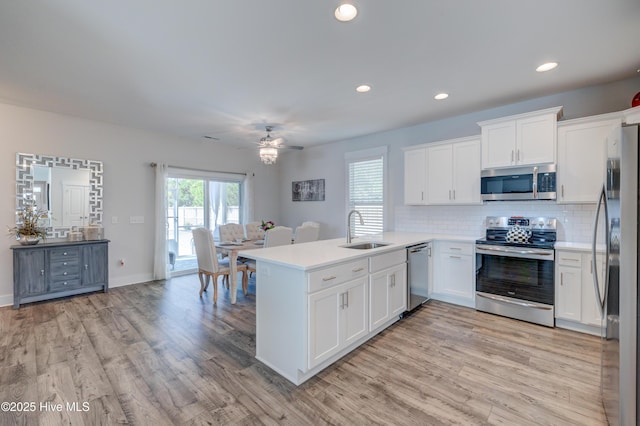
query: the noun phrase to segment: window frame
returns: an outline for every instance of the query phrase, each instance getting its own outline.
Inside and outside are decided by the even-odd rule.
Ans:
[[[350,200],[350,178],[349,167],[351,163],[367,161],[382,158],[382,179],[383,183],[382,196],[382,228],[379,233],[384,232],[389,229],[389,210],[388,181],[388,146],[381,146],[379,147],[356,151],[346,152],[344,155],[345,165],[345,218],[351,209]],[[376,234],[359,234],[354,232],[353,236],[374,235]]]

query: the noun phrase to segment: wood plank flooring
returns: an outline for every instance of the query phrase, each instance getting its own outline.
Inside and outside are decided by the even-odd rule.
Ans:
[[[28,305],[18,310],[0,308],[0,402],[35,403],[34,411],[0,411],[0,425],[200,425],[223,424],[310,425],[368,425],[373,424],[418,425],[460,424],[465,425],[606,425],[599,398],[599,338],[559,329],[551,329],[433,301],[385,331],[299,387],[294,386],[255,359],[255,281],[250,281],[250,294],[246,297],[239,292],[237,305],[230,305],[228,290],[220,288],[218,304],[213,306],[211,287],[203,300],[198,297],[199,283],[196,275],[112,289],[108,294],[100,293]]]

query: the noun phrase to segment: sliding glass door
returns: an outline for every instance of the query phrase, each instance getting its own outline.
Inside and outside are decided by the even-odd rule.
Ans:
[[[222,224],[231,223],[241,223],[242,201],[242,181],[236,177],[230,177],[226,178],[213,173],[209,176],[192,176],[187,172],[174,172],[170,170],[167,182],[167,242],[169,269],[172,275],[196,272],[197,264],[191,231],[196,228],[203,227],[210,229],[214,232],[214,238],[218,238],[217,227]],[[201,175],[207,173],[197,173]]]

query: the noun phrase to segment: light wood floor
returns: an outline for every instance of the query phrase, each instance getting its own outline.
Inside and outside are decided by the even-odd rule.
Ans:
[[[363,425],[376,424],[411,425],[466,424],[547,425],[601,425],[605,422],[598,395],[599,371],[598,338],[558,329],[551,329],[433,301],[388,329],[299,387],[292,385],[255,359],[255,287],[252,281],[248,298],[239,293],[237,306],[230,306],[228,291],[221,289],[217,307],[212,304],[212,289],[204,300],[198,299],[199,281],[195,275],[113,289],[107,294],[100,293],[26,306],[18,310],[0,308],[0,401],[35,403],[35,412],[0,412],[0,425],[98,425],[127,424],[159,426],[173,424]],[[64,404],[61,412],[45,409],[41,404]],[[77,411],[67,410],[66,403],[79,402]],[[90,409],[82,412],[85,401]]]

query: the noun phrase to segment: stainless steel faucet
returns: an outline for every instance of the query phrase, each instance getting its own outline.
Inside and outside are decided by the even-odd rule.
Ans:
[[[351,232],[351,218],[352,214],[356,213],[359,217],[361,226],[365,224],[364,223],[362,216],[360,212],[356,210],[352,210],[348,213],[347,220],[347,244],[350,244],[352,239]]]

